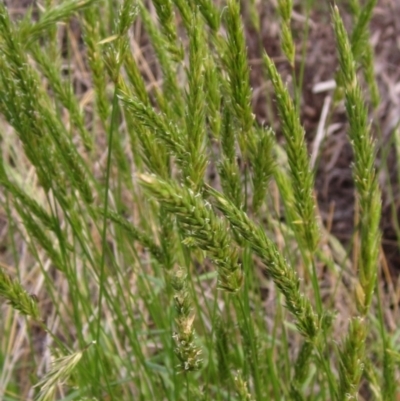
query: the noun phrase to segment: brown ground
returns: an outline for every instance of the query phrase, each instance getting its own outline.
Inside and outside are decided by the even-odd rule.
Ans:
[[[369,115],[374,118],[373,131],[383,149],[389,152],[387,169],[384,165],[379,165],[380,155],[376,166],[381,169],[380,180],[383,196],[382,228],[383,232],[383,248],[391,273],[397,278],[400,272],[400,262],[399,241],[394,226],[398,220],[399,190],[396,177],[397,165],[395,151],[391,144],[393,131],[400,121],[400,1],[380,0],[374,12],[370,31],[375,57],[375,70],[381,98],[381,104],[377,110]],[[316,165],[316,190],[320,211],[324,221],[331,227],[331,232],[345,244],[350,242],[353,233],[354,199],[354,187],[351,170],[352,150],[348,141],[346,117],[343,104],[338,104],[324,126],[329,134],[322,145],[322,151]],[[306,130],[310,153],[312,153],[317,127],[321,118],[322,107],[328,96],[332,96],[332,91],[313,93],[313,87],[318,83],[333,79],[338,65],[333,30],[328,17],[329,7],[321,5],[320,9],[313,12],[309,24],[309,31],[302,97],[302,121]],[[281,74],[289,80],[290,68],[280,49],[279,40],[279,21],[271,16],[274,10],[264,6],[261,20],[262,46],[275,61]],[[268,121],[265,92],[257,90],[265,83],[262,77],[258,34],[249,26],[246,31],[252,68],[251,81],[255,90],[254,105],[257,117],[261,121]],[[301,16],[295,15],[293,23],[297,45],[297,54],[301,54],[303,33],[306,22]],[[345,9],[340,8],[347,26],[351,29],[351,20]],[[396,210],[392,210],[391,205],[390,186],[392,186],[395,199]],[[380,127],[381,132],[375,128]]]

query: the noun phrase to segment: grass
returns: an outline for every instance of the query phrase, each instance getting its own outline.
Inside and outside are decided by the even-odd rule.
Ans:
[[[0,4],[0,129],[2,144],[0,164],[1,204],[8,226],[0,272],[0,297],[3,302],[0,329],[0,399],[7,400],[341,400],[352,399],[391,400],[398,398],[399,330],[391,328],[386,318],[396,290],[379,280],[382,262],[380,221],[382,197],[378,182],[376,134],[368,119],[368,109],[380,106],[368,29],[376,1],[351,1],[352,29],[347,33],[338,8],[329,9],[340,66],[331,114],[344,100],[354,158],[353,173],[356,195],[355,222],[351,254],[325,227],[319,215],[315,195],[315,172],[311,165],[300,114],[306,52],[303,43],[299,78],[296,74],[296,47],[292,30],[292,1],[279,0],[276,14],[281,26],[281,47],[293,74],[294,88],[287,88],[272,58],[263,50],[264,81],[271,84],[283,145],[271,127],[258,122],[253,113],[249,66],[240,4],[235,0],[215,1],[154,0],[148,3],[130,0],[48,0],[39,9],[36,19],[28,11],[23,19],[13,20],[4,4]],[[256,2],[248,2],[246,23],[259,30]],[[313,6],[310,1],[303,10],[308,19]],[[80,27],[82,35],[77,38],[70,22]],[[217,179],[210,180],[210,168],[215,170]]]

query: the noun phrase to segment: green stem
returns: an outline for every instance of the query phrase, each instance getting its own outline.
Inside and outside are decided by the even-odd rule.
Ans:
[[[99,345],[102,317],[102,303],[104,290],[105,272],[105,260],[107,243],[106,239],[107,227],[107,219],[110,177],[113,136],[114,130],[116,126],[116,122],[118,113],[118,108],[117,85],[114,90],[112,109],[111,122],[109,127],[108,144],[108,149],[106,171],[105,183],[104,208],[102,238],[102,248],[100,265],[99,286],[98,309],[98,314],[96,336],[96,340]],[[96,364],[97,373],[97,377],[100,377],[100,364],[102,364],[102,360],[99,351],[97,354],[99,363]],[[109,384],[105,374],[106,383],[109,388]],[[109,394],[113,394],[110,387],[109,389]],[[95,348],[99,350],[99,347]]]

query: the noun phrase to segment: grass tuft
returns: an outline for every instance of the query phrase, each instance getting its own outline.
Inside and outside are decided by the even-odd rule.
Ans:
[[[348,34],[338,9],[334,6],[329,14],[319,3],[278,0],[275,7],[258,1],[164,0],[48,0],[19,19],[14,17],[13,6],[0,3],[0,294],[0,400],[205,400],[231,401],[380,399],[393,401],[398,395],[399,330],[393,322],[398,321],[398,286],[389,271],[381,229],[382,201],[379,177],[389,170],[388,146],[396,145],[396,134],[383,151],[374,136],[385,130],[378,118],[371,124],[370,108],[376,118],[381,105],[374,64],[374,48],[368,31],[377,9],[376,0],[346,2],[351,27]],[[337,209],[328,216],[317,208],[319,161],[337,150],[323,148],[337,137],[336,130],[325,144],[319,138],[339,125],[345,135],[340,102],[343,98],[353,156],[352,170],[355,193],[354,231],[344,241],[331,230]],[[307,150],[319,109],[307,104],[309,89],[321,75],[306,70],[317,46],[307,52],[320,18],[332,19],[339,65],[336,75],[337,102],[325,102],[312,158]],[[265,40],[265,28],[281,38],[271,43]],[[396,211],[392,187],[387,202]]]

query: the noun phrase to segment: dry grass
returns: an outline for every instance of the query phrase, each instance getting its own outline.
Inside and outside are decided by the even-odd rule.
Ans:
[[[334,79],[337,66],[335,39],[326,9],[315,8],[307,21],[299,4],[295,6],[293,28],[299,63],[304,62],[304,79],[301,94],[301,119],[306,131],[309,153],[315,152],[316,185],[315,190],[323,232],[316,268],[323,303],[337,312],[332,338],[339,340],[348,329],[349,317],[357,312],[353,297],[353,287],[356,277],[357,253],[352,246],[355,236],[354,186],[351,169],[353,157],[347,133],[348,126],[343,103],[332,104],[327,115],[323,114],[323,105],[332,100],[333,90],[315,91],[320,84]],[[400,287],[399,283],[400,233],[398,229],[399,179],[397,160],[399,147],[394,145],[393,136],[400,123],[400,22],[400,4],[394,0],[381,0],[375,8],[371,26],[371,42],[375,56],[375,66],[381,98],[380,107],[370,113],[381,150],[378,156],[379,179],[383,194],[381,266],[378,284],[385,324],[389,333],[396,333],[399,318]],[[22,286],[37,297],[39,307],[49,330],[72,350],[80,349],[81,338],[91,338],[89,326],[97,317],[98,309],[94,307],[85,327],[78,334],[70,310],[74,295],[64,277],[56,268],[45,250],[36,255],[30,246],[30,235],[13,205],[9,203],[6,191],[1,190],[2,206],[0,213],[0,265],[10,276],[20,278]],[[55,343],[43,330],[11,311],[7,305],[1,305],[1,312],[5,335],[1,340],[1,349],[8,351],[0,377],[0,398],[13,373],[18,384],[18,393],[12,399],[33,399],[31,374],[42,377],[51,365],[52,357],[47,347]],[[97,182],[103,182],[107,167],[108,145],[106,128],[96,114],[95,95],[80,26],[73,17],[68,24],[59,25],[57,35],[60,43],[69,44],[61,50],[71,74],[71,82],[88,127],[96,133],[94,150],[87,151],[80,139],[75,139],[75,144]],[[293,89],[292,74],[279,46],[279,23],[272,11],[274,7],[256,2],[261,8],[259,37],[244,9],[244,17],[253,92],[253,109],[259,124],[267,123],[276,128],[279,142],[281,137],[276,107],[272,99],[272,85],[263,74],[261,48],[265,49],[274,61],[285,82]],[[167,297],[156,286],[160,285],[153,269],[151,254],[138,243],[129,249],[129,258],[120,247],[120,231],[110,224],[107,240],[114,262],[106,260],[105,267],[110,296],[120,294],[124,300],[129,300],[132,294],[150,294],[156,298]],[[266,331],[283,330],[283,325],[277,329],[276,320],[284,319],[289,329],[285,341],[291,345],[287,357],[297,355],[302,343],[292,327],[293,322],[276,302],[279,297],[276,287],[262,269],[260,259],[254,257],[254,274],[259,285],[249,303],[256,309],[263,307]],[[41,187],[31,164],[25,156],[22,144],[3,119],[0,123],[3,157],[13,168],[13,180],[41,205],[53,204]],[[163,75],[148,35],[139,19],[130,33],[129,48],[144,80],[150,98],[153,103],[163,85]],[[306,281],[302,288],[307,288],[311,295],[310,281],[293,238],[278,220],[284,215],[281,196],[275,183],[270,183],[272,227],[266,224],[273,234],[278,249],[288,255],[289,261]],[[145,228],[159,238],[157,221],[139,198],[142,190],[130,190],[138,183],[134,180],[119,193],[119,200],[110,194],[110,209],[115,210],[122,204],[129,210],[123,210],[133,225]],[[149,328],[156,327],[154,313],[149,309],[148,300],[136,296],[133,315],[140,316],[140,324],[136,325],[144,359],[156,356],[164,346],[162,339],[148,334]],[[121,359],[129,357],[132,345],[123,334],[124,326],[116,323],[115,312],[104,300],[101,321],[105,335],[103,340]],[[216,300],[215,290],[216,280],[215,276],[194,289],[205,311],[198,332],[211,330],[210,308],[215,307],[227,315],[233,307],[226,298]],[[136,174],[135,157],[126,137],[120,148],[129,164],[128,176]],[[84,234],[91,237],[94,252],[103,252],[101,230],[94,225]],[[205,275],[214,270],[201,254],[196,254],[197,264],[193,274]],[[24,13],[28,2],[14,0],[7,5],[15,19]],[[86,290],[87,301],[96,306],[98,299],[98,286],[95,279]],[[85,281],[87,264],[77,258],[74,263],[78,280]],[[110,172],[111,193],[119,186],[119,166],[114,166]],[[140,261],[138,265],[126,265],[126,274],[121,276],[114,266],[124,266],[125,259]],[[138,395],[140,391],[135,381],[124,395]],[[208,169],[207,182],[215,182],[212,162]],[[59,213],[61,228],[68,226],[64,213]],[[71,118],[65,111],[61,119],[67,128]],[[51,279],[56,293],[49,292],[45,279]],[[364,399],[373,399],[370,390],[361,390]],[[177,71],[178,81],[186,79],[182,68]],[[305,44],[302,35],[307,24],[310,29]],[[323,140],[315,138],[320,124]],[[151,15],[157,20],[155,8],[150,6]],[[106,89],[112,94],[113,88],[111,82]],[[30,362],[36,360],[34,374]],[[121,119],[121,129],[125,128],[126,121]],[[305,45],[305,58],[300,54]],[[147,287],[152,282],[157,289]],[[345,14],[345,23],[351,18]],[[126,320],[132,324],[130,314]]]

